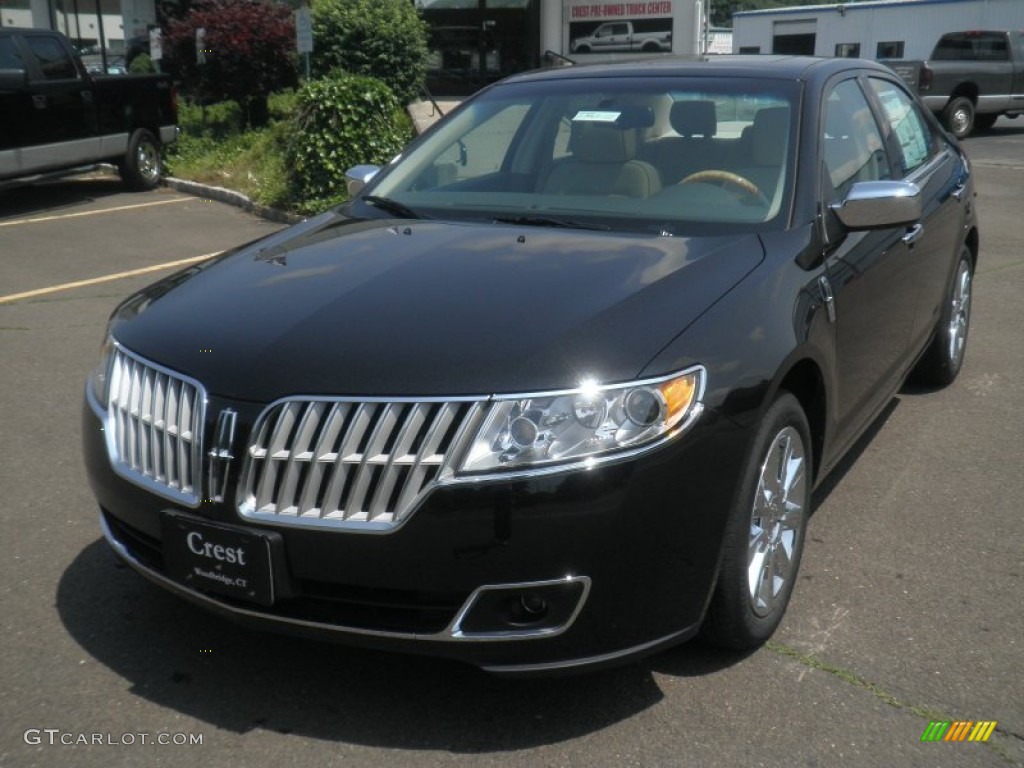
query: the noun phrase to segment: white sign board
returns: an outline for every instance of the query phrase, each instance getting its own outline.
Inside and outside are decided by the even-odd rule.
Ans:
[[[294,12],[297,43],[297,50],[300,54],[313,52],[313,40],[311,11],[308,6],[302,6]]]

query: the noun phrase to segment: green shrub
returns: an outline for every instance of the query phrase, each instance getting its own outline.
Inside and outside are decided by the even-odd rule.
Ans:
[[[178,123],[183,133],[198,137],[222,138],[242,133],[245,123],[243,111],[236,101],[226,101],[210,104],[204,107],[185,101],[179,103],[178,116]]]
[[[336,69],[380,79],[386,83],[403,104],[415,100],[425,79],[427,51],[427,27],[409,0],[312,0],[313,30],[316,43],[312,61],[314,76],[323,76]]]
[[[268,110],[272,121],[286,120],[291,118],[296,110],[297,100],[297,92],[291,89],[271,94],[268,98]]]
[[[289,166],[293,172],[294,196],[296,200],[341,202],[345,197],[344,171],[360,163],[385,164],[412,138],[411,125],[391,90],[382,82],[372,78],[336,72],[325,78],[308,82],[298,92],[289,153]]]
[[[133,58],[131,63],[128,68],[128,72],[132,74],[141,74],[154,73],[156,70],[153,62],[150,56],[145,53],[139,53]]]

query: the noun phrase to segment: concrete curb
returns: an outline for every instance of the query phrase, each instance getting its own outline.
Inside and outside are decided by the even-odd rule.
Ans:
[[[164,185],[181,192],[199,197],[218,201],[238,207],[268,220],[285,224],[293,224],[303,221],[305,217],[283,211],[256,203],[241,193],[228,189],[172,177],[164,177],[161,181]]]

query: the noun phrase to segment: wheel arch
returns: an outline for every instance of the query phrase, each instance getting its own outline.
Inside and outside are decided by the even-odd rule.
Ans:
[[[824,376],[818,362],[810,357],[801,357],[793,362],[779,379],[765,405],[765,409],[776,399],[781,391],[786,391],[796,397],[807,418],[811,434],[814,479],[817,479],[823,460],[828,409],[827,391]]]
[[[958,97],[966,97],[975,105],[977,105],[979,94],[979,89],[976,83],[967,81],[959,83],[956,85],[950,95],[949,102]]]
[[[971,256],[971,267],[973,272],[977,267],[980,245],[978,228],[975,226],[969,230],[965,238],[965,244],[970,252]]]

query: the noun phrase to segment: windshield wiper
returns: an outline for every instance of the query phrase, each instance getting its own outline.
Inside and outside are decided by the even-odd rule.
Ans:
[[[521,215],[520,216],[496,217],[492,220],[496,223],[563,228],[603,231],[611,230],[609,226],[600,224],[583,222],[577,220],[546,216]]]
[[[368,195],[361,198],[364,202],[379,208],[400,218],[416,219],[427,218],[404,204],[393,199],[385,197],[373,195]]]

